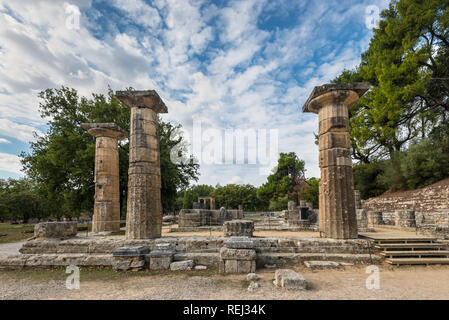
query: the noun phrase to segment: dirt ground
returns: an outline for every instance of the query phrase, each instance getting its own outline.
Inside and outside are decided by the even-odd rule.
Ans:
[[[120,299],[168,300],[172,299],[191,300],[244,300],[249,299],[262,300],[266,299],[301,300],[315,299],[320,300],[334,299],[338,300],[405,299],[449,299],[449,266],[425,266],[402,267],[380,266],[380,290],[368,290],[365,285],[368,275],[365,266],[353,266],[329,270],[310,270],[301,265],[291,266],[305,276],[310,286],[309,291],[287,291],[273,286],[274,270],[258,270],[260,288],[254,293],[247,293],[248,283],[245,275],[219,275],[216,270],[181,272],[136,272],[120,273],[110,270],[80,270],[80,290],[69,290],[65,288],[66,270],[40,270],[0,271],[0,299]]]

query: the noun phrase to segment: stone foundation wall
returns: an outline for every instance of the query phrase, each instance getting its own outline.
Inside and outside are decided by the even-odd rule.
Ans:
[[[239,219],[243,219],[243,211],[237,210],[215,210],[193,209],[184,209],[180,211],[178,220],[179,228],[185,228],[205,226],[221,226],[226,221],[236,220]]]
[[[168,243],[177,253],[214,252],[219,252],[220,248],[224,246],[227,239],[226,237],[166,237],[158,239],[131,240],[104,238],[99,238],[95,239],[89,238],[84,239],[82,238],[62,240],[51,239],[49,240],[33,240],[25,242],[19,252],[23,254],[110,254],[115,250],[122,247],[136,247],[143,246],[148,247],[150,251],[154,250],[157,244]],[[286,238],[267,237],[268,238],[251,238],[254,243],[254,248],[258,253],[269,252],[311,253],[315,252],[332,253],[360,254],[369,253],[369,246],[367,241],[362,239],[352,240],[339,240],[315,238],[290,237]]]
[[[449,212],[449,178],[432,185],[424,188],[411,191],[394,193],[382,195],[378,197],[362,201],[363,208],[368,211],[381,211],[385,213],[393,213],[397,210],[413,210],[420,213],[433,215],[431,214],[435,212]],[[387,216],[387,221],[389,220]]]

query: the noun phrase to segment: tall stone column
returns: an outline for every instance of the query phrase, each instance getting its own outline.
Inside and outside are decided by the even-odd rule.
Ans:
[[[89,132],[92,136],[96,137],[95,168],[95,195],[94,214],[92,224],[92,232],[98,233],[101,232],[116,232],[120,231],[120,205],[119,182],[119,164],[118,141],[128,138],[128,133],[115,124],[111,123],[93,123],[91,124],[82,124],[81,127]]]
[[[159,142],[157,128],[157,113],[168,113],[167,107],[159,96],[155,90],[148,90],[146,91],[117,91],[116,96],[131,110],[130,131],[128,184],[127,218],[126,231],[126,239],[148,239],[161,237],[162,229],[161,179]]]
[[[315,87],[303,108],[303,112],[311,112],[319,115],[319,164],[321,171],[321,179],[319,187],[319,198],[320,210],[319,217],[320,231],[325,237],[337,239],[352,239],[357,238],[357,221],[354,194],[354,187],[350,146],[349,119],[349,110],[369,88],[369,83],[355,83],[353,84],[331,84]]]

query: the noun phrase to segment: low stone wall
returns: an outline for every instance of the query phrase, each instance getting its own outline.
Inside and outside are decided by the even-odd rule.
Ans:
[[[431,216],[436,212],[449,212],[449,178],[433,185],[420,189],[410,191],[385,194],[377,197],[362,201],[363,208],[368,211],[380,211],[386,213],[393,213],[398,210],[413,210]]]
[[[196,227],[205,226],[221,226],[226,221],[234,220],[239,219],[243,219],[243,211],[239,210],[215,210],[193,209],[184,209],[179,212],[178,224],[180,228]]]
[[[157,244],[167,243],[171,245],[176,252],[218,252],[220,248],[224,246],[227,237],[197,237],[166,237],[157,239],[135,240],[131,240],[108,238],[81,238],[62,240],[50,239],[52,240],[33,240],[25,242],[19,251],[23,254],[61,254],[68,253],[101,254],[112,254],[113,251],[121,247],[132,246],[130,247],[146,246],[152,251]],[[314,238],[290,237],[265,237],[257,238],[251,238],[254,243],[254,247],[257,252],[293,252],[298,253],[315,252],[340,253],[369,253],[369,246],[366,240],[359,239],[353,240],[341,240]]]
[[[77,226],[77,222],[43,222],[35,225],[34,228],[34,237],[41,239],[64,238],[70,238],[76,236],[78,231]]]
[[[109,238],[79,238],[63,240],[52,239],[48,240],[33,240],[25,242],[20,250],[21,254],[0,258],[0,268],[49,267],[58,267],[70,265],[101,267],[112,267],[114,263],[113,252],[122,247],[147,247],[149,251],[154,251],[159,246],[170,246],[174,251],[173,261],[193,260],[196,265],[203,265],[217,268],[220,261],[220,249],[225,246],[227,238],[223,237],[165,237],[160,239],[140,240],[129,240]],[[340,240],[313,238],[291,237],[271,237],[259,238],[251,238],[257,256],[256,260],[257,266],[262,267],[266,264],[283,264],[311,260],[325,260],[349,262],[374,263],[380,262],[380,257],[370,254],[369,242],[361,239],[353,240]]]

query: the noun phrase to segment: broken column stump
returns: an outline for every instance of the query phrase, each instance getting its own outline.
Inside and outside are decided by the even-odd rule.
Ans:
[[[321,172],[319,199],[319,224],[320,232],[326,237],[336,239],[354,239],[358,237],[354,193],[354,186],[351,155],[350,147],[349,116],[349,110],[369,88],[369,83],[356,83],[352,84],[331,84],[315,87],[303,108],[303,112],[311,112],[319,115],[319,148],[320,152],[319,161]]]
[[[222,247],[220,251],[220,256],[219,273],[242,273],[246,274],[250,273],[254,273],[256,269],[256,252],[254,249],[254,244],[252,240],[248,237],[233,237],[226,241],[225,247]]]
[[[231,220],[233,221],[228,221],[224,222],[223,228],[225,237],[251,237],[253,236],[254,228],[254,222],[249,220]]]
[[[155,90],[148,90],[146,91],[116,91],[116,97],[131,109],[129,157],[128,186],[127,218],[126,229],[126,239],[148,239],[161,237],[162,229],[161,179],[159,142],[157,128],[157,113],[167,113],[167,107],[159,96]]]
[[[92,221],[92,232],[96,233],[113,232],[120,232],[120,204],[119,181],[119,164],[118,141],[128,138],[128,133],[113,123],[85,123],[80,126],[89,132],[88,133],[96,138],[95,165],[95,192],[94,213]]]

